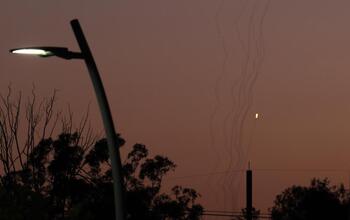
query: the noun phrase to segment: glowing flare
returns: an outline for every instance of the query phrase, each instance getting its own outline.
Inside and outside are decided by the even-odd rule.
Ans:
[[[40,49],[20,49],[12,51],[12,53],[18,54],[35,55],[44,56],[51,55],[51,52],[49,51],[44,50]]]
[[[259,114],[257,112],[255,115],[255,119],[258,119],[259,118]]]

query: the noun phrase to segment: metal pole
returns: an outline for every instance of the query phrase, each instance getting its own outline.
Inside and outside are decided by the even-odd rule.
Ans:
[[[246,171],[246,210],[247,220],[252,220],[253,215],[252,214],[252,169],[251,171],[250,168]]]
[[[71,21],[71,26],[72,28],[84,59],[95,91],[98,103],[102,116],[104,126],[107,138],[108,146],[110,157],[112,169],[113,187],[114,192],[115,212],[116,220],[124,220],[125,216],[123,198],[124,191],[123,189],[123,185],[122,166],[119,149],[118,142],[114,125],[107,99],[101,79],[96,65],[93,57],[78,20],[75,19]]]

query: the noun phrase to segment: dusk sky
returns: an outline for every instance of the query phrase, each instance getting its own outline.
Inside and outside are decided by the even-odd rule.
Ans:
[[[271,206],[275,195],[291,184],[307,184],[312,177],[329,177],[334,184],[342,182],[348,187],[350,175],[350,98],[350,41],[349,14],[350,2],[343,0],[311,0],[307,1],[267,0],[192,0],[102,1],[84,0],[36,1],[3,0],[0,9],[1,42],[0,47],[1,73],[0,92],[4,93],[9,85],[29,96],[33,83],[39,96],[46,96],[57,88],[59,104],[63,107],[69,103],[77,119],[90,103],[90,117],[98,133],[103,129],[92,86],[83,62],[76,60],[68,61],[56,58],[41,59],[34,57],[12,55],[7,52],[11,48],[29,46],[62,46],[77,51],[78,47],[69,23],[74,18],[79,19],[100,71],[109,100],[117,130],[127,140],[127,146],[121,151],[124,156],[134,143],[144,143],[152,153],[166,155],[178,165],[176,171],[166,179],[167,185],[181,184],[193,187],[202,195],[201,202],[207,210],[236,210],[244,207],[243,172],[221,173],[246,169],[250,159],[254,175],[254,206],[264,211]],[[240,133],[234,119],[237,106],[237,86],[248,87],[243,81],[241,85],[239,79],[252,70],[257,77],[251,84],[252,90],[241,99],[254,97]],[[242,71],[247,53],[261,61],[261,67],[249,61],[246,72]],[[239,144],[228,144],[238,138],[242,140]],[[263,56],[257,57],[255,51],[264,51]],[[256,111],[260,114],[259,120],[254,119]],[[241,162],[229,165],[229,160]],[[237,120],[243,119],[238,113]]]

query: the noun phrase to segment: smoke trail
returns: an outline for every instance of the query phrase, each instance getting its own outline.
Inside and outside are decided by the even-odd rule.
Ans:
[[[228,172],[234,169],[242,169],[246,161],[255,131],[255,123],[252,130],[247,129],[254,97],[254,88],[261,71],[265,56],[264,37],[264,22],[269,9],[271,0],[267,0],[263,1],[259,0],[246,0],[238,1],[237,14],[231,23],[233,27],[233,32],[237,42],[238,50],[233,50],[227,46],[229,42],[234,42],[233,38],[229,41],[223,26],[220,21],[225,6],[225,1],[221,0],[218,5],[215,14],[215,22],[217,35],[218,35],[223,56],[220,70],[215,81],[214,91],[215,101],[213,113],[210,116],[210,152],[215,152],[215,161],[211,172],[223,171],[228,174],[217,178],[215,192],[216,200],[221,196],[225,211],[226,209],[226,204],[230,204],[230,208],[237,208],[237,193],[242,182],[240,173]],[[237,66],[230,70],[228,65],[237,62]],[[212,185],[212,179],[208,179],[208,185]],[[236,54],[236,57],[230,57],[231,52]],[[221,191],[217,192],[217,186],[220,186]],[[225,83],[229,84],[226,91]],[[240,25],[244,25],[245,29],[241,28]]]
[[[215,159],[214,165],[211,172],[217,171],[221,161],[221,156],[219,151],[217,147],[217,142],[215,132],[218,129],[215,129],[215,125],[217,121],[219,112],[222,107],[220,88],[220,85],[223,79],[226,72],[226,69],[228,57],[228,53],[226,44],[225,37],[222,30],[220,20],[219,22],[220,15],[224,5],[224,0],[221,0],[218,5],[215,15],[215,22],[216,30],[220,43],[220,45],[223,55],[220,73],[218,75],[215,82],[214,92],[215,100],[214,108],[213,112],[210,116],[210,124],[209,128],[210,136],[210,145],[209,152],[215,152]],[[214,191],[213,189],[217,189],[216,185],[212,184],[212,182],[209,178],[207,181],[209,187]],[[215,192],[216,200],[217,202],[219,199],[219,194]]]
[[[267,2],[263,8],[262,15],[259,15],[260,10],[258,1],[255,1],[252,9],[249,14],[247,35],[247,40],[246,47],[242,41],[240,43],[244,52],[244,59],[241,65],[242,65],[240,78],[238,78],[238,86],[237,96],[238,102],[234,97],[232,102],[236,103],[236,110],[231,109],[232,120],[231,121],[231,132],[230,145],[232,152],[236,154],[236,160],[234,164],[231,159],[227,171],[232,169],[233,167],[241,169],[246,162],[247,154],[247,149],[249,145],[245,147],[244,139],[245,135],[245,127],[252,104],[253,100],[253,88],[260,73],[263,61],[264,55],[263,27],[265,16],[269,7],[270,1]],[[239,189],[241,181],[240,182],[239,174],[232,174],[227,177],[227,181],[225,181],[225,185],[231,188],[231,194]],[[240,30],[237,24],[236,31],[239,40],[241,38]],[[235,91],[234,87],[235,87],[237,83],[233,83],[232,86],[231,92]],[[234,209],[236,202],[232,197],[232,206]]]

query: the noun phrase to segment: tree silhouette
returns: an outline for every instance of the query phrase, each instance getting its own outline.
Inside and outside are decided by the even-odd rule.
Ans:
[[[260,215],[260,210],[258,210],[254,207],[252,207],[252,219],[254,220],[258,220]],[[242,214],[241,218],[240,216],[239,219],[246,219],[248,218],[247,209],[245,208],[241,210]]]
[[[330,182],[327,178],[322,180],[318,179],[313,179],[309,187],[297,186],[293,186],[286,189],[275,198],[274,205],[271,209],[272,220],[327,220],[331,219],[344,220],[348,219],[347,216],[349,204],[349,195],[345,190],[343,185],[337,186],[331,186]]]
[[[46,219],[114,219],[112,178],[106,139],[97,140],[88,121],[88,111],[84,114],[77,127],[73,126],[73,114],[68,106],[68,113],[63,115],[64,111],[56,110],[56,90],[48,97],[38,98],[33,85],[31,96],[23,98],[21,92],[14,93],[10,85],[6,95],[0,94],[0,166],[2,170],[0,178],[0,220]],[[123,169],[126,194],[126,207],[129,219],[198,219],[202,212],[203,208],[194,202],[199,195],[195,190],[176,186],[167,194],[161,190],[162,180],[167,173],[175,169],[175,164],[166,157],[158,155],[152,158],[148,157],[148,151],[144,145],[136,143],[124,162]],[[118,136],[119,146],[124,145],[125,141]],[[56,129],[62,133],[55,139],[51,138],[56,134]]]
[[[64,111],[56,108],[56,89],[51,95],[43,97],[37,97],[34,85],[30,96],[23,97],[21,92],[15,92],[9,85],[7,94],[0,94],[0,165],[2,172],[5,176],[10,176],[20,170],[26,170],[26,164],[31,159],[28,157],[33,156],[33,150],[37,145],[42,144],[40,141],[47,140],[54,135],[61,133],[74,133],[73,130],[79,134],[76,140],[77,144],[83,149],[87,148],[95,142],[97,138],[93,133],[90,125],[88,121],[89,110],[83,115],[77,126],[73,126],[73,115],[68,105],[68,111]],[[34,178],[40,178],[39,176]]]
[[[114,219],[112,179],[106,139],[98,140],[93,146],[86,148],[79,145],[81,136],[77,133],[63,133],[55,140],[48,138],[41,140],[39,144],[34,147],[23,166],[22,170],[9,173],[1,177],[0,204],[0,214],[3,219]],[[175,170],[176,165],[166,157],[158,155],[149,159],[147,147],[141,144],[135,144],[123,164],[124,184],[126,191],[126,199],[127,219],[163,220],[167,219],[192,220],[199,219],[203,210],[202,206],[195,202],[199,195],[195,190],[175,185],[168,194],[161,191],[162,181],[167,172]],[[118,136],[119,146],[124,145],[125,141]]]

